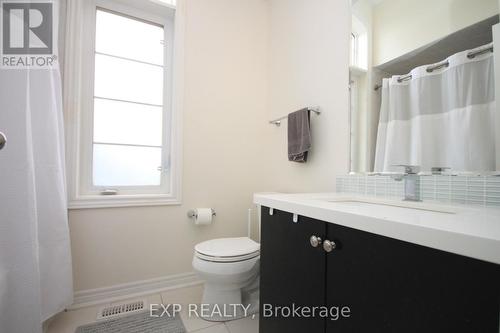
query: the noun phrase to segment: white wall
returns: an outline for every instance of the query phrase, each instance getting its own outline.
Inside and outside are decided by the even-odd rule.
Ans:
[[[292,163],[287,161],[287,132],[285,124],[277,128],[271,125],[271,138],[268,145],[271,149],[269,168],[271,168],[273,191],[334,191],[335,174],[347,172],[349,160],[348,91],[349,38],[351,23],[350,19],[349,0],[271,0],[270,4],[269,95],[269,118],[278,117],[307,106],[321,106],[322,112],[321,116],[312,115],[313,149],[307,164]]]
[[[389,0],[385,0],[374,7],[373,16],[374,52],[374,66],[377,66],[439,39],[466,27],[497,14],[499,6],[498,0]]]
[[[348,167],[348,45],[350,26],[349,0],[186,0],[186,31],[185,88],[183,142],[184,161],[183,174],[183,206],[76,210],[69,211],[74,267],[75,290],[85,290],[192,271],[191,264],[193,246],[198,242],[212,238],[244,235],[246,231],[246,209],[252,206],[252,194],[259,191],[334,191],[335,174],[346,172]],[[318,117],[312,115],[314,148],[307,165],[287,162],[286,123],[278,128],[267,123],[272,117],[284,115],[301,107],[319,105],[324,113]],[[190,207],[213,207],[217,210],[216,224],[203,228],[194,227],[185,215]]]
[[[192,271],[191,262],[194,243],[211,238],[246,235],[246,209],[252,207],[252,192],[267,190],[268,186],[264,180],[266,163],[263,153],[267,143],[262,133],[268,130],[266,108],[267,80],[267,2],[263,0],[187,0],[185,11],[185,95],[183,121],[183,206],[74,210],[70,210],[70,226],[74,267],[74,290],[90,289]],[[202,228],[194,227],[185,214],[191,207],[213,207],[217,212],[215,224]]]

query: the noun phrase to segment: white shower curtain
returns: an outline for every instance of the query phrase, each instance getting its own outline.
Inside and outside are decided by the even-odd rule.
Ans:
[[[428,65],[417,68],[411,71],[412,78],[398,83],[399,75],[383,81],[382,98],[375,159],[375,172],[387,172],[400,170],[395,165],[407,164],[421,166],[423,171],[427,171],[434,167],[449,167],[456,171],[491,171],[496,169],[495,152],[495,103],[493,53],[489,52],[470,59],[467,56],[471,50],[455,54],[448,58],[449,66],[427,73]],[[478,49],[489,48],[491,44]]]
[[[68,229],[65,179],[64,142],[61,96],[61,81],[59,68],[48,69],[0,69],[0,131],[5,133],[8,139],[6,146],[0,152],[0,332],[11,333],[37,333],[42,331],[42,322],[71,304],[73,291],[69,233]]]

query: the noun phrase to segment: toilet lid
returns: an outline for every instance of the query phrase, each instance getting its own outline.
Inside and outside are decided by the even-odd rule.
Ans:
[[[258,253],[260,249],[260,244],[254,241],[247,237],[241,237],[239,238],[227,238],[215,239],[207,241],[200,243],[195,246],[195,251],[198,253],[206,256],[222,258],[231,257],[241,257],[246,256],[250,254]]]

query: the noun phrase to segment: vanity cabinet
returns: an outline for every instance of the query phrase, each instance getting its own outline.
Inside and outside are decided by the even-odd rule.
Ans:
[[[393,333],[441,333],[445,332],[462,333],[498,333],[500,316],[500,267],[496,265],[434,249],[301,216],[295,224],[292,214],[274,209],[273,215],[269,215],[269,208],[262,207],[261,236],[261,250],[260,333],[326,332],[353,333],[368,332]],[[331,309],[346,307],[350,310],[349,317],[340,317],[336,320],[318,317],[312,318],[282,318],[288,314],[275,310],[281,307],[292,307],[294,303],[296,307],[310,306],[324,306]],[[323,244],[313,248],[310,241],[311,236],[320,237]],[[331,252],[326,252],[323,247],[325,241],[329,241],[333,248]],[[271,306],[274,314],[268,317]]]
[[[292,214],[274,209],[274,214],[270,217],[268,208],[263,208],[262,213],[261,245],[260,300],[260,333],[297,332],[325,332],[325,322],[317,319],[282,318],[278,316],[271,316],[267,318],[262,318],[264,304],[271,304],[275,308],[282,306],[289,306],[293,303],[308,306],[313,306],[325,303],[326,283],[325,285],[326,268],[325,261],[326,257],[323,251],[311,247],[308,236],[304,242],[304,235],[322,235],[326,233],[325,223],[304,217],[300,217],[300,223],[292,223]]]

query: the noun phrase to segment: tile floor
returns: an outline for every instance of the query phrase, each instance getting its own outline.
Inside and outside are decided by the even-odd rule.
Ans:
[[[198,304],[201,302],[202,290],[202,285],[169,291],[138,298],[139,299],[146,299],[151,303],[160,304],[179,304],[183,305],[183,310],[180,314],[187,332],[206,333],[258,333],[259,320],[258,315],[253,318],[251,317],[223,323],[209,322],[197,317],[187,316],[187,304]],[[66,311],[58,315],[49,323],[47,333],[74,333],[77,327],[86,324],[92,323],[96,321],[98,309],[103,306],[127,302],[127,299],[122,301],[116,302]]]

